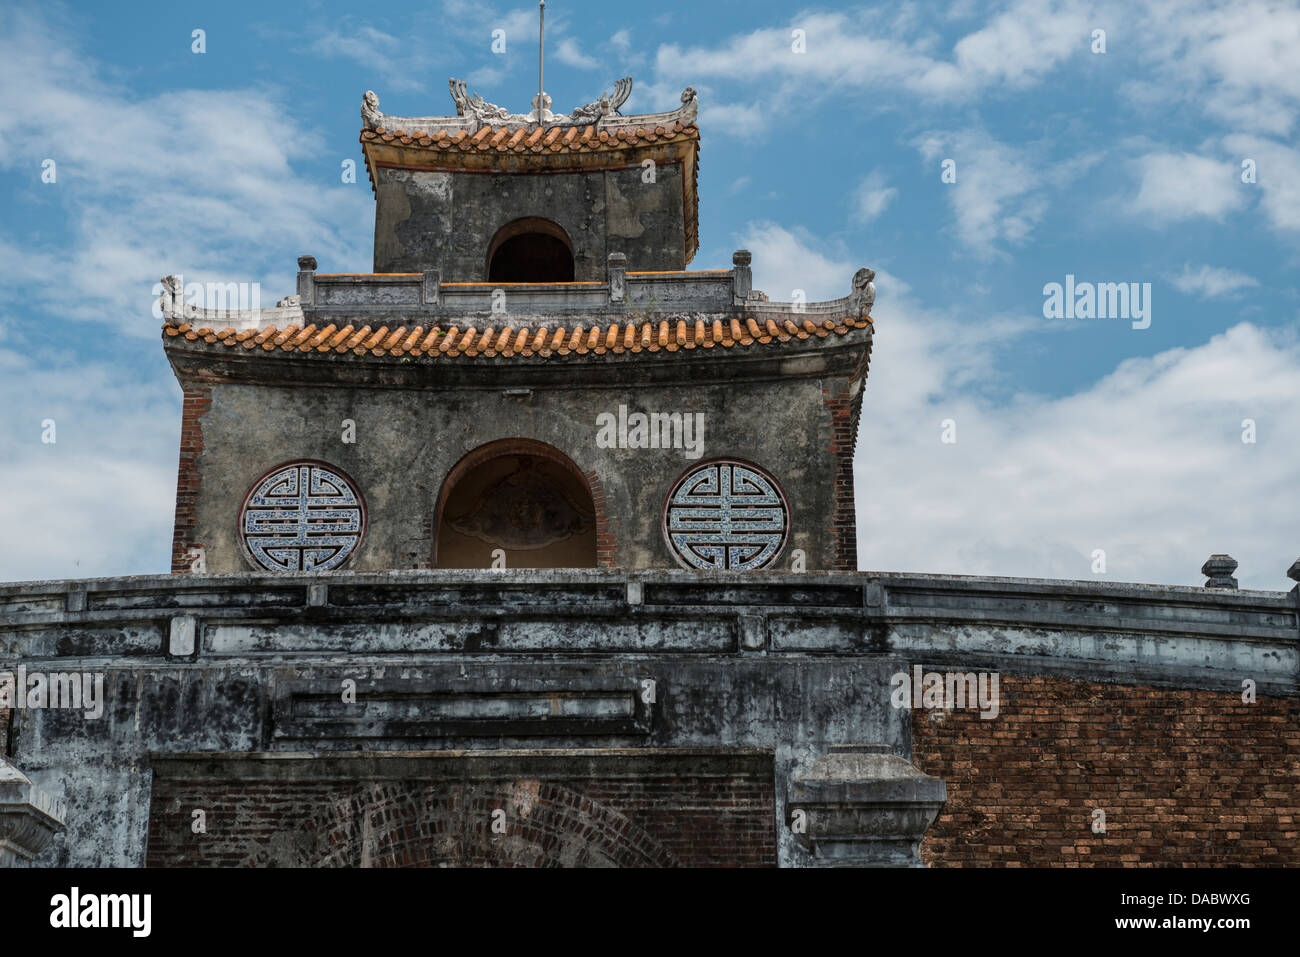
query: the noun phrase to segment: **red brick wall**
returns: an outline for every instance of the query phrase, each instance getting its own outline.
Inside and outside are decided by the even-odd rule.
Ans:
[[[617,547],[617,539],[607,513],[607,504],[604,488],[595,470],[584,473],[590,489],[596,514],[597,554],[597,567],[612,568],[618,566],[615,558]]]
[[[198,458],[203,449],[203,438],[200,417],[211,408],[211,386],[190,384],[184,388],[182,426],[179,458],[172,560],[172,573],[188,573],[191,569],[192,558],[188,555],[191,548],[202,547],[202,543],[194,540],[197,518],[196,512],[200,482],[198,467]]]
[[[833,395],[828,387],[823,387],[823,404],[831,418],[832,439],[829,450],[834,458],[834,482],[833,505],[827,526],[831,552],[827,568],[834,570],[857,570],[856,522],[853,476],[853,456],[856,439],[856,424],[853,414],[853,401],[847,394]]]
[[[923,859],[932,866],[1155,865],[1300,865],[1300,703],[1296,698],[1260,697],[1255,704],[1243,704],[1240,693],[1178,690],[1001,674],[999,716],[982,721],[976,711],[913,711],[914,764],[947,782],[949,800],[923,845]],[[1093,809],[1105,811],[1106,834],[1093,833]]]
[[[625,778],[520,779],[496,781],[412,781],[222,782],[155,779],[148,842],[148,866],[443,866],[774,866],[776,855],[772,779],[766,776],[745,775]],[[205,810],[207,833],[194,834],[191,825],[196,807]],[[493,811],[504,810],[504,834],[492,831]]]

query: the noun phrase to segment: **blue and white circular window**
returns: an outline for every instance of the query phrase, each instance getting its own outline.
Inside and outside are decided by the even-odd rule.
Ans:
[[[775,561],[784,548],[789,536],[789,507],[777,480],[759,467],[736,460],[718,459],[695,466],[679,479],[666,499],[662,530],[675,559],[686,568],[709,571],[761,569]]]
[[[324,571],[340,567],[356,550],[364,537],[366,522],[364,501],[354,482],[340,470],[319,462],[300,461],[280,466],[259,479],[246,498],[239,517],[240,536],[247,555],[256,567],[275,572]]]

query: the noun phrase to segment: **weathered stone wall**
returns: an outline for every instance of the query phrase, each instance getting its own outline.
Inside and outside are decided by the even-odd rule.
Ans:
[[[1099,841],[1090,853],[1149,861],[1295,860],[1296,722],[1300,594],[1104,583],[852,573],[701,573],[597,570],[188,575],[0,585],[0,666],[18,662],[30,671],[103,673],[106,708],[97,719],[73,710],[25,709],[13,712],[12,760],[37,786],[67,806],[66,828],[41,855],[41,864],[137,866],[144,863],[157,775],[217,785],[250,779],[251,768],[365,759],[384,761],[471,752],[489,763],[473,775],[478,810],[508,795],[505,782],[545,778],[594,800],[593,780],[655,778],[632,754],[689,749],[760,752],[773,780],[772,837],[781,866],[809,861],[787,826],[788,784],[837,744],[876,743],[948,782],[951,817],[936,825],[932,862],[1068,861],[1064,848],[1090,846],[1091,806],[1101,806],[1122,843]],[[918,667],[1003,674],[997,718],[983,721],[975,711],[921,712],[894,701],[894,676]],[[380,781],[439,821],[447,792],[409,782],[453,779],[417,770],[377,773],[373,770],[327,780]],[[519,764],[518,752],[558,751],[580,757],[597,751],[626,753],[607,766],[555,772]],[[487,851],[467,838],[450,853],[469,859]],[[1245,679],[1255,683],[1259,704],[1238,704]],[[699,791],[670,800],[687,816]],[[314,780],[309,769],[281,780]]]
[[[204,546],[208,573],[233,573],[251,569],[238,538],[238,513],[251,486],[273,467],[298,459],[320,460],[349,474],[365,497],[369,522],[365,539],[346,567],[355,571],[433,568],[435,516],[444,481],[462,457],[490,442],[523,438],[544,442],[570,458],[599,495],[600,559],[623,568],[677,568],[662,531],[663,504],[676,480],[693,464],[717,457],[739,458],[765,468],[781,484],[790,507],[790,537],[780,567],[788,567],[792,549],[803,549],[808,569],[854,568],[857,560],[841,513],[852,515],[851,472],[846,473],[842,414],[832,435],[832,412],[822,403],[823,379],[788,377],[775,381],[703,385],[690,389],[628,382],[622,387],[562,390],[538,389],[519,397],[488,390],[410,390],[334,387],[309,388],[212,384],[210,406],[187,403],[173,571],[189,571],[188,548]],[[703,413],[704,439],[700,459],[689,458],[685,449],[600,448],[597,443],[599,414],[618,415],[620,404],[631,412]],[[345,419],[355,423],[355,443],[342,442]],[[491,563],[491,546],[483,545],[483,568]],[[827,526],[827,514],[838,514],[843,521]]]
[[[539,217],[558,224],[571,240],[575,263],[574,281],[604,281],[608,254],[625,253],[629,270],[683,270],[686,261],[682,171],[680,164],[660,164],[655,168],[655,183],[643,183],[641,167],[571,172],[517,173],[479,173],[379,168],[377,181],[374,272],[381,273],[439,271],[443,282],[486,282],[489,247],[500,228],[520,218]]]
[[[1256,703],[1243,703],[1241,692],[1160,688],[1053,677],[1003,674],[1000,711],[994,720],[983,720],[973,711],[913,710],[913,762],[947,783],[948,801],[923,845],[923,859],[932,866],[1178,866],[1300,865],[1300,700],[1261,693]],[[1094,810],[1104,811],[1105,833],[1094,833]]]
[[[363,761],[324,757],[290,761],[159,761],[155,768],[149,835],[148,866],[708,866],[775,866],[776,860],[772,755],[594,750],[575,755],[521,752],[471,757],[447,753]],[[204,814],[201,832],[194,827],[196,809]]]

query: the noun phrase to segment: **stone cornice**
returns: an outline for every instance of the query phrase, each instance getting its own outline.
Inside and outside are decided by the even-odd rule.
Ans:
[[[169,661],[168,643],[175,619],[188,619],[199,639],[195,662],[242,661],[252,648],[302,662],[346,654],[349,660],[425,661],[472,653],[461,632],[480,642],[485,628],[493,633],[488,645],[495,656],[728,655],[888,657],[918,664],[1060,675],[1093,681],[1236,690],[1249,678],[1263,693],[1297,695],[1300,592],[1240,591],[1136,584],[874,573],[742,573],[705,576],[689,572],[592,570],[473,572],[444,570],[377,573],[200,576],[188,575],[23,583],[0,586],[0,655],[12,659],[97,659],[121,667],[156,668]]]

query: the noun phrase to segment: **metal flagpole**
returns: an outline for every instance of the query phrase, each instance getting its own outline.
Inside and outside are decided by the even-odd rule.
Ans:
[[[539,0],[539,90],[536,107],[537,121],[541,123],[544,87],[544,28],[545,0]]]

